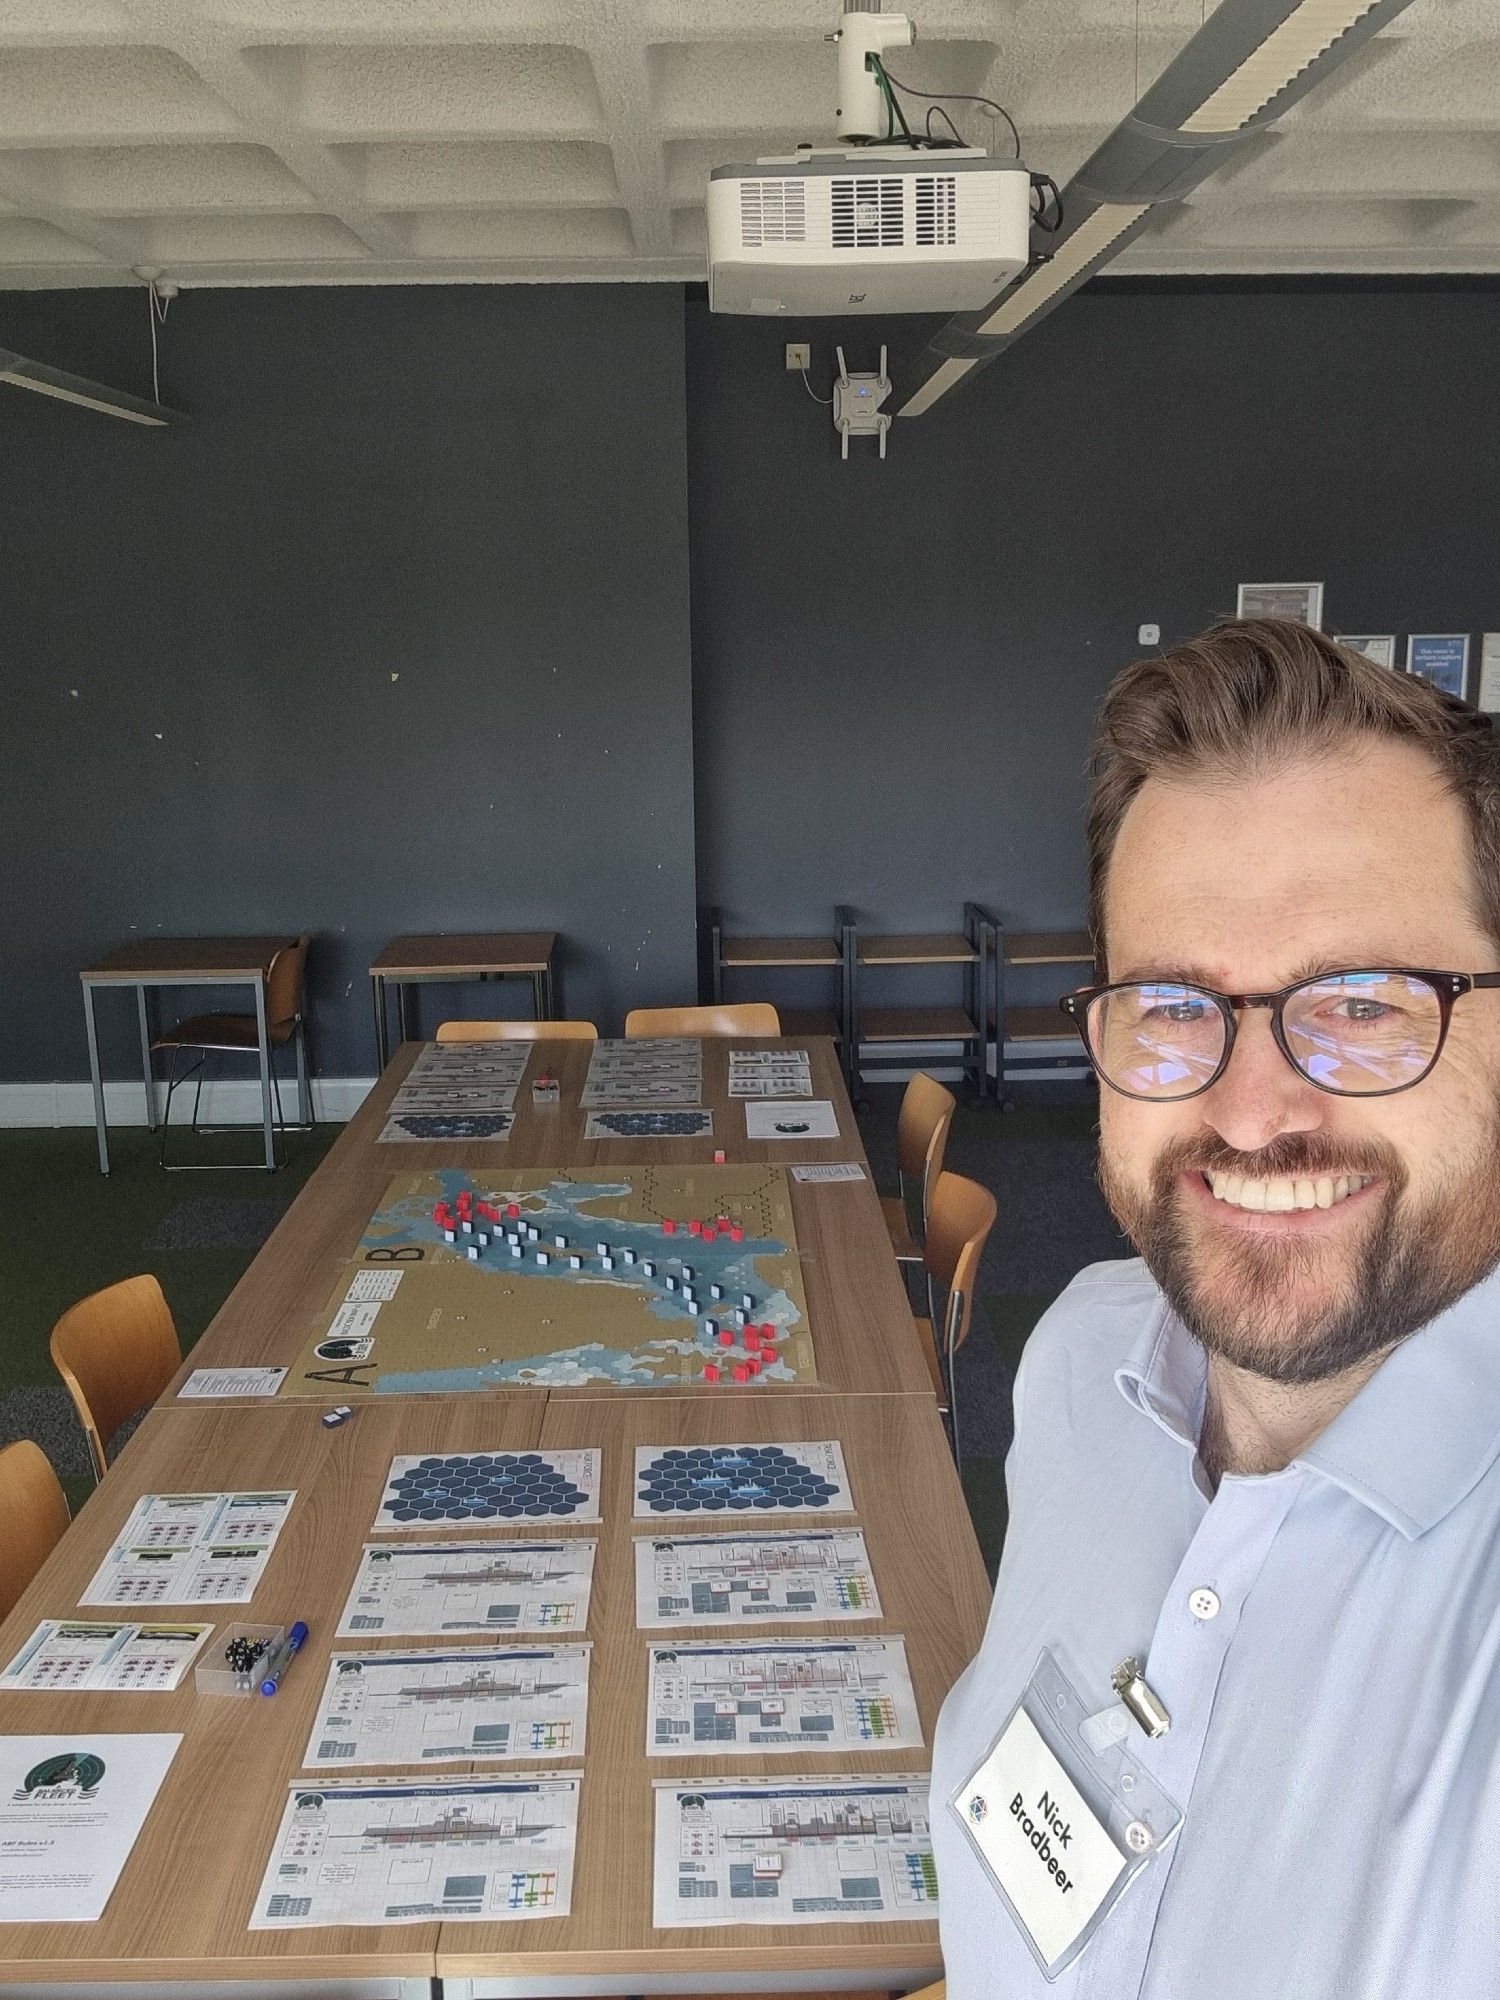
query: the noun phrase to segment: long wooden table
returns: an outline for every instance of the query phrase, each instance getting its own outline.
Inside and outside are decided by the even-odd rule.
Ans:
[[[180,1731],[184,1739],[103,1918],[90,1924],[0,1925],[0,1992],[17,1982],[139,1982],[142,1986],[247,1979],[262,1989],[297,1980],[466,1979],[484,1993],[679,1991],[685,1974],[709,1987],[818,1984],[856,1973],[862,1986],[915,1985],[938,1969],[934,1923],[653,1931],[651,1919],[653,1777],[924,1769],[928,1751],[750,1757],[645,1756],[646,1647],[653,1635],[636,1630],[632,1538],[660,1527],[631,1520],[634,1445],[839,1438],[858,1520],[866,1533],[884,1616],[855,1626],[805,1625],[805,1634],[904,1633],[926,1744],[944,1694],[978,1646],[989,1590],[930,1397],[748,1397],[734,1403],[620,1394],[590,1398],[391,1398],[363,1405],[346,1425],[330,1432],[306,1404],[241,1409],[165,1404],[151,1414],[0,1632],[0,1659],[10,1659],[41,1617],[67,1617],[140,1493],[296,1485],[298,1498],[251,1607],[206,1607],[185,1617],[274,1624],[306,1619],[311,1635],[275,1699],[198,1696],[189,1677],[172,1695],[13,1693],[0,1696],[0,1734]],[[246,1923],[318,1703],[337,1621],[395,1454],[586,1444],[603,1449],[602,1523],[554,1530],[600,1538],[588,1633],[594,1651],[572,1914],[502,1926],[457,1924],[250,1932]],[[443,1765],[450,1774],[495,1766]]]
[[[251,1606],[171,1610],[223,1624],[308,1622],[311,1636],[276,1699],[200,1697],[189,1682],[171,1695],[0,1694],[0,1734],[180,1731],[184,1739],[103,1918],[90,1924],[0,1925],[0,1997],[102,1988],[117,1996],[224,1994],[239,1980],[257,1995],[390,1996],[549,1995],[917,1986],[939,1968],[932,1922],[655,1931],[651,1923],[653,1778],[925,1769],[941,1698],[978,1646],[989,1592],[985,1574],[910,1322],[872,1182],[793,1190],[821,1383],[808,1389],[551,1391],[365,1398],[331,1431],[314,1400],[218,1404],[162,1398],[0,1631],[0,1664],[12,1657],[42,1617],[67,1617],[140,1493],[294,1486],[299,1497]],[[336,1626],[393,1457],[401,1453],[593,1446],[603,1451],[602,1522],[557,1529],[599,1537],[588,1637],[594,1646],[588,1728],[583,1773],[572,1911],[565,1919],[250,1932],[247,1920],[318,1703]],[[883,1607],[881,1620],[801,1627],[808,1636],[880,1631],[904,1634],[926,1746],[922,1751],[753,1757],[645,1755],[646,1634],[636,1628],[632,1539],[654,1525],[631,1520],[635,1445],[840,1440]],[[790,1148],[749,1147],[738,1102],[727,1099],[727,1049],[705,1044],[705,1101],[716,1109],[716,1137],[703,1143],[584,1142],[577,1100],[588,1049],[552,1043],[540,1058],[564,1083],[561,1109],[536,1110],[524,1081],[508,1146],[379,1146],[386,1105],[417,1051],[406,1048],[305,1189],[191,1357],[188,1367],[291,1360],[393,1173],[436,1164],[572,1164],[705,1158],[721,1145],[730,1159],[865,1159],[830,1044],[812,1044],[815,1092],[838,1107],[840,1140]]]
[[[538,1165],[566,1167],[710,1162],[719,1148],[730,1163],[858,1161],[867,1171],[863,1181],[790,1187],[818,1377],[812,1393],[931,1393],[930,1377],[914,1335],[909,1305],[831,1040],[810,1040],[814,1096],[833,1102],[841,1129],[838,1139],[771,1144],[745,1139],[744,1102],[727,1096],[729,1049],[795,1047],[785,1039],[704,1043],[703,1103],[715,1113],[714,1137],[700,1140],[586,1140],[579,1098],[589,1061],[588,1043],[540,1042],[517,1095],[515,1129],[504,1143],[379,1144],[391,1098],[423,1045],[406,1044],[316,1171],[205,1333],[184,1368],[292,1364],[312,1334],[391,1179],[398,1174],[456,1165],[475,1172]],[[530,1079],[543,1066],[560,1080],[560,1104],[543,1109],[533,1105]],[[647,1394],[724,1394],[725,1390],[686,1385]]]

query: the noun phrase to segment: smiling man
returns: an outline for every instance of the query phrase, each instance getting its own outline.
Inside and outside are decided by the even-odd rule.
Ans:
[[[1401,2000],[1500,1993],[1500,1283],[1500,766],[1500,741],[1485,718],[1422,682],[1391,674],[1301,626],[1273,620],[1230,623],[1120,676],[1101,709],[1088,830],[1097,983],[1067,1001],[1101,1082],[1100,1181],[1140,1259],[1083,1271],[1031,1336],[1016,1384],[1009,1531],[984,1647],[946,1703],[935,1740],[932,1802],[949,2000],[1018,2000],[1029,1993],[1116,2000]]]

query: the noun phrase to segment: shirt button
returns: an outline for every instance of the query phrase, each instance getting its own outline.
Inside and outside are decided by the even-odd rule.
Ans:
[[[1189,1610],[1195,1618],[1204,1621],[1210,1620],[1216,1616],[1220,1609],[1220,1600],[1216,1592],[1207,1587],[1198,1587],[1191,1592],[1188,1599]]]

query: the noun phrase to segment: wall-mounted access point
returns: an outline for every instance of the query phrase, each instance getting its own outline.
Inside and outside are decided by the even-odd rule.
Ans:
[[[842,346],[836,348],[839,371],[833,390],[833,422],[842,439],[841,457],[847,461],[849,436],[876,435],[879,440],[879,456],[883,460],[886,454],[886,436],[893,418],[880,407],[893,389],[887,373],[887,347],[881,344],[879,372],[852,374],[848,371]]]

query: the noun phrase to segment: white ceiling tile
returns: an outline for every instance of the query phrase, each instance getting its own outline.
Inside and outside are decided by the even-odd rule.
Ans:
[[[141,218],[140,259],[172,268],[199,263],[210,265],[226,262],[274,264],[300,260],[359,260],[368,255],[362,245],[337,219],[324,215],[258,215],[244,213],[218,217],[186,216]]]
[[[97,264],[102,261],[95,251],[44,222],[8,215],[0,215],[0,266],[10,263],[64,267]]]
[[[269,149],[258,146],[229,143],[213,145],[189,143],[178,146],[55,148],[19,156],[34,184],[59,206],[105,216],[230,211],[237,209],[307,209],[313,205],[311,194]],[[0,166],[16,161],[12,154]]]
[[[545,141],[490,142],[474,140],[447,143],[379,144],[337,148],[357,177],[364,199],[375,209],[453,208],[539,204],[597,206],[618,202],[619,190],[610,149],[601,143]]]
[[[542,261],[591,259],[628,260],[635,246],[626,215],[621,210],[521,209],[432,212],[405,218],[413,254],[420,258]]]
[[[299,48],[262,47],[249,53],[264,81],[282,98],[289,117],[303,131],[329,137],[403,137],[501,134],[596,134],[602,125],[598,94],[587,57],[578,49],[555,46],[445,44],[396,47],[306,45]]]
[[[233,135],[233,119],[222,103],[178,56],[157,48],[99,46],[16,50],[0,54],[0,145],[70,143],[81,140],[144,139]]]

